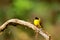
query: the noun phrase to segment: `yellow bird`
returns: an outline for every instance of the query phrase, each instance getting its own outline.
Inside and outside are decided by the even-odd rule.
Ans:
[[[35,17],[34,21],[34,25],[39,28],[41,28],[40,21],[41,23],[40,19],[41,18]]]

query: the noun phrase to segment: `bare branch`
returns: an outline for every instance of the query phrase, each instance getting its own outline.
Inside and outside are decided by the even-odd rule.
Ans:
[[[3,30],[6,26],[7,25],[12,22],[12,23],[16,23],[22,25],[24,25],[28,27],[33,29],[34,30],[39,32],[39,34],[40,34],[47,40],[49,40],[49,35],[48,35],[42,31],[42,30],[37,28],[37,27],[30,23],[22,20],[16,19],[12,19],[7,21],[2,25],[0,26],[0,30]]]

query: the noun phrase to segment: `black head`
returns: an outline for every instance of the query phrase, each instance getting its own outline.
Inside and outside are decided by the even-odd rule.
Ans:
[[[40,19],[37,17],[35,17],[35,19]]]

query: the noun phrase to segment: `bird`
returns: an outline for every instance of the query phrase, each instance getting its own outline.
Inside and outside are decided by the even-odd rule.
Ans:
[[[41,24],[40,26],[41,22],[40,18],[36,17],[35,18],[33,23],[37,28],[41,28]]]

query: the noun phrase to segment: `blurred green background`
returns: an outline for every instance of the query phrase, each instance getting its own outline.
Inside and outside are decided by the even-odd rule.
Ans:
[[[33,23],[33,19],[36,17],[37,17],[41,18],[43,27],[49,34],[51,34],[53,40],[60,40],[60,1],[58,0],[0,0],[0,25],[1,25],[6,21],[9,19],[11,19],[15,18],[27,21]],[[31,29],[25,26],[23,28],[23,25],[18,25],[14,26],[12,25],[8,25],[8,26],[4,31],[0,33],[0,40],[34,40],[35,38],[35,32]],[[40,39],[38,40],[45,40],[40,34],[38,38]]]

